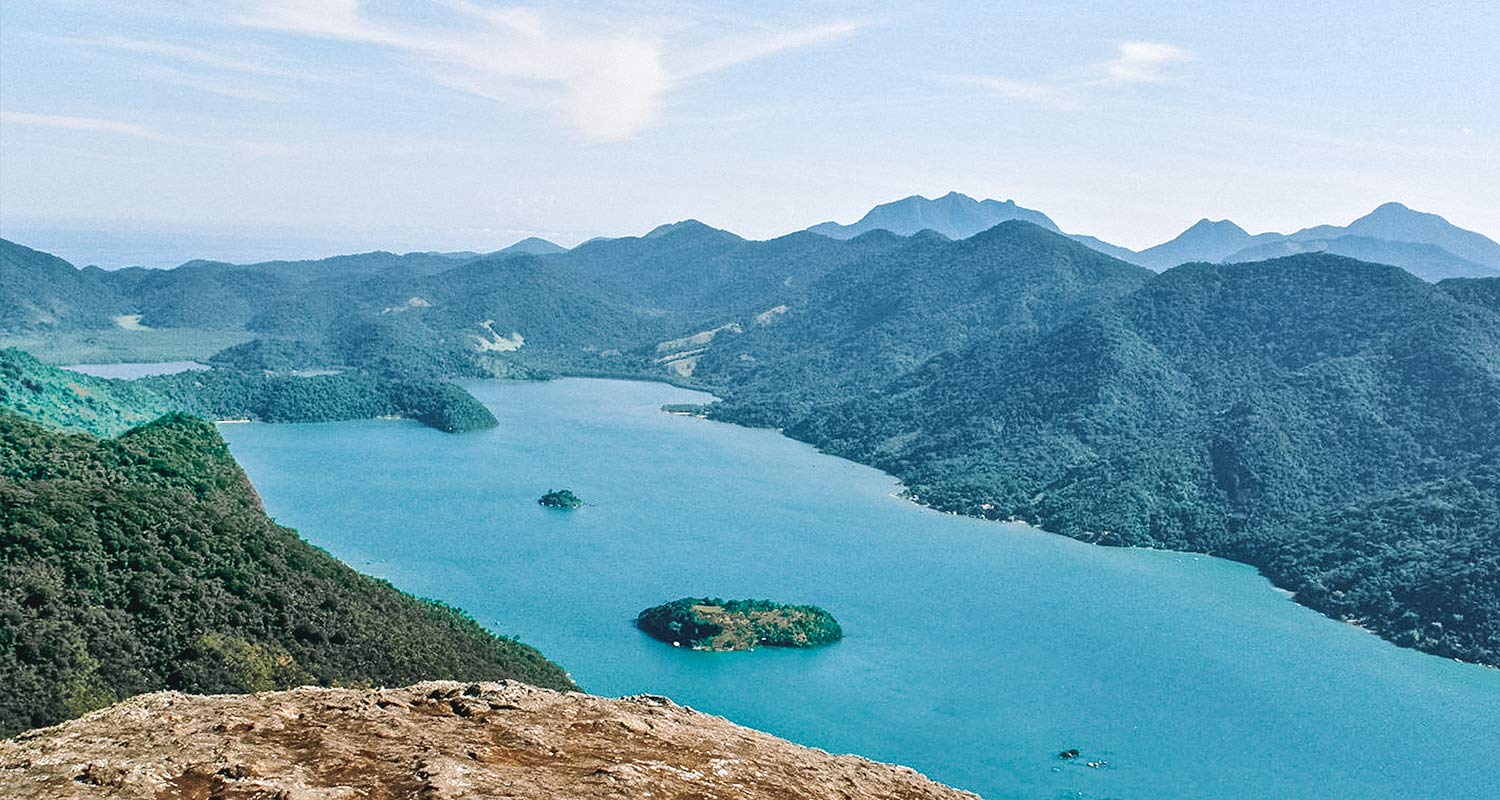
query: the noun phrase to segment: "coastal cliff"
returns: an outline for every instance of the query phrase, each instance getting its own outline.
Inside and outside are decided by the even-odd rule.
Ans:
[[[144,695],[74,720],[0,742],[0,794],[15,800],[83,798],[211,798],[226,800],[279,797],[307,800],[338,797],[397,798],[503,797],[530,800],[573,798],[714,798],[746,800],[851,798],[977,800],[976,796],[937,784],[909,769],[803,747],[652,696],[610,699],[538,688],[515,682],[485,683],[429,682],[398,689],[305,688],[260,694],[199,696],[167,691]]]

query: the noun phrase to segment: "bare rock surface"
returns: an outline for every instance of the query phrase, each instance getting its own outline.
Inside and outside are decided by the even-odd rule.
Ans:
[[[910,769],[803,747],[652,696],[612,699],[546,690],[515,682],[483,683],[430,682],[399,689],[302,689],[246,695],[196,696],[167,691],[144,695],[54,727],[30,731],[0,743],[0,796],[13,800],[80,798],[128,798],[216,800],[369,800],[473,798],[563,799],[570,798],[652,798],[690,800],[976,799],[974,795],[936,784]]]

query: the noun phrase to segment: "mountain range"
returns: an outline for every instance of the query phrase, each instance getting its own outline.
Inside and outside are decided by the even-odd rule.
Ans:
[[[1059,229],[1046,214],[1019,206],[1013,201],[978,200],[957,192],[952,192],[935,199],[929,199],[916,195],[876,206],[855,223],[848,225],[826,222],[807,228],[812,232],[838,239],[848,239],[873,230],[885,230],[902,235],[911,235],[924,230],[931,230],[951,239],[963,239],[1006,221],[1021,220],[1055,232]]]
[[[229,407],[174,394],[202,414],[255,402],[257,381],[268,372],[295,394],[301,370],[341,370],[396,385],[413,378],[578,375],[669,379],[722,397],[701,413],[733,422],[770,427],[900,477],[914,499],[945,510],[998,519],[1016,518],[1087,541],[1200,551],[1251,563],[1306,604],[1412,647],[1469,660],[1500,664],[1500,492],[1496,492],[1500,450],[1500,277],[1423,281],[1401,269],[1318,252],[1249,263],[1191,263],[1155,272],[1028,221],[1011,219],[956,241],[933,229],[903,235],[876,228],[843,240],[807,231],[758,242],[687,219],[644,235],[590,242],[564,252],[463,257],[378,253],[312,262],[233,266],[198,262],[175,270],[78,270],[52,256],[9,243],[0,244],[0,334],[148,336],[153,331],[237,333],[255,340],[223,351],[212,360],[227,388]],[[1383,223],[1346,226],[1356,240],[1382,230],[1474,243],[1426,220],[1418,230],[1395,226],[1412,215],[1388,208]],[[1245,248],[1243,230],[1209,222],[1183,243]]]
[[[1395,202],[1385,204],[1346,226],[1320,225],[1288,234],[1271,233],[1251,234],[1229,220],[1202,219],[1171,240],[1137,252],[1082,234],[1064,234],[1107,255],[1159,271],[1188,262],[1230,263],[1247,262],[1306,252],[1326,252],[1375,263],[1393,264],[1431,282],[1451,277],[1500,277],[1500,244],[1480,234],[1454,226],[1438,215],[1415,211]],[[1014,201],[976,200],[955,191],[934,200],[916,196],[877,206],[850,226],[826,221],[807,230],[840,239],[879,229],[907,236],[929,229],[952,239],[963,239],[1008,220],[1024,220],[1056,233],[1059,229],[1046,214],[1016,205]]]
[[[1131,260],[1157,270],[1187,262],[1236,263],[1307,252],[1327,252],[1377,263],[1386,263],[1401,267],[1426,280],[1435,281],[1450,277],[1491,277],[1500,275],[1500,245],[1477,233],[1458,228],[1437,215],[1414,211],[1398,203],[1387,203],[1346,226],[1319,225],[1288,234],[1267,233],[1252,235],[1230,221],[1201,220],[1172,240],[1137,253]]]

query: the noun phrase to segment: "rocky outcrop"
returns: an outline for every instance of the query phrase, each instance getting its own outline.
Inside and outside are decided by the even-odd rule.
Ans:
[[[144,695],[54,727],[31,731],[0,743],[0,795],[13,800],[76,798],[189,798],[205,800],[319,800],[335,798],[501,798],[560,800],[568,798],[682,798],[731,800],[977,798],[934,783],[910,769],[810,749],[650,696],[612,699],[546,690],[515,682],[485,683],[428,682],[401,689],[302,689],[246,695],[193,696],[169,691]]]

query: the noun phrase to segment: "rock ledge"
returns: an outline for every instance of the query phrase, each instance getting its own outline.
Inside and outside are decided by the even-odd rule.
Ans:
[[[701,800],[847,800],[852,798],[974,800],[976,796],[936,784],[910,769],[806,748],[652,696],[612,699],[546,690],[515,682],[483,683],[430,682],[399,689],[302,689],[247,695],[193,696],[170,691],[144,695],[54,727],[30,731],[0,743],[0,795],[17,800],[69,798],[189,798],[205,800],[331,800],[335,798],[512,798],[530,800],[569,798],[675,798]]]

